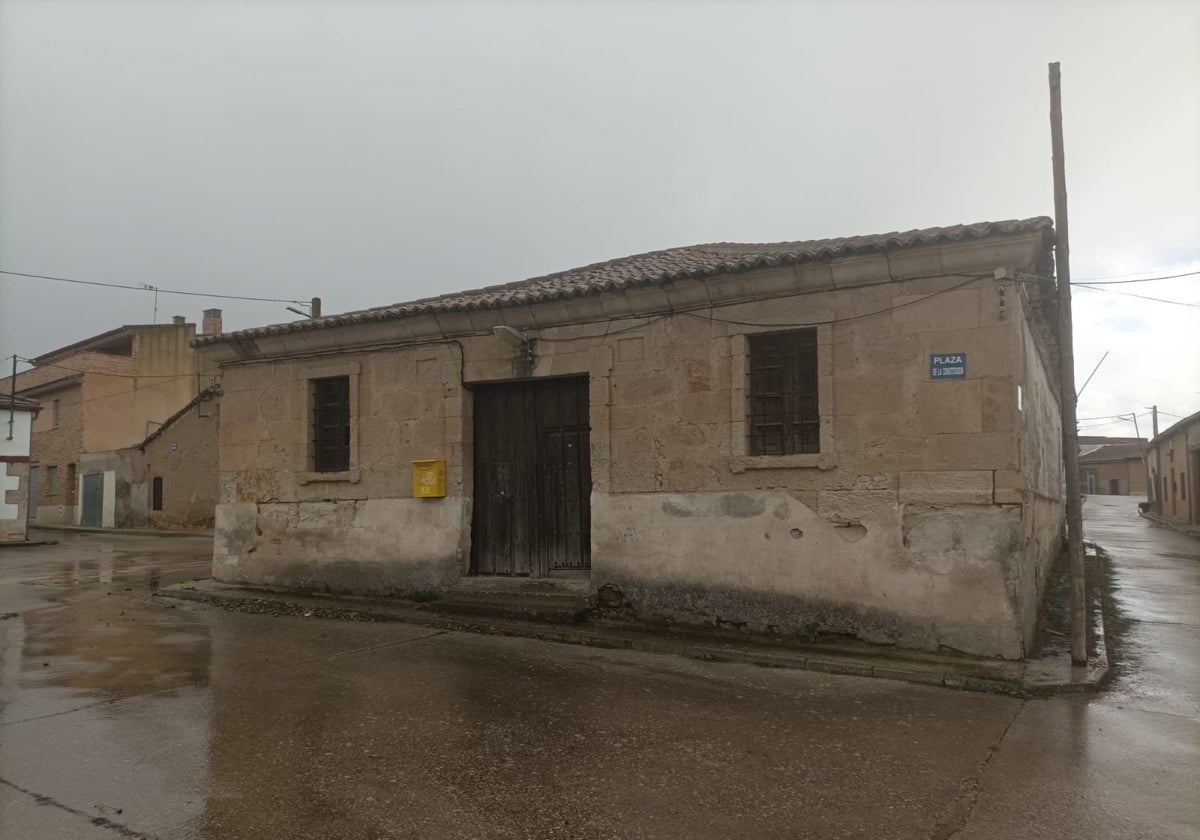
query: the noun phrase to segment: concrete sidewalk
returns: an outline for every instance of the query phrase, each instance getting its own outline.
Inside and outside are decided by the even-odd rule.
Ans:
[[[158,529],[141,529],[113,528],[67,525],[58,525],[40,524],[30,527],[30,531],[47,531],[52,532],[110,534],[134,536],[169,537],[200,537],[212,539],[213,531],[181,531]]]
[[[566,644],[670,654],[702,660],[741,663],[761,666],[880,678],[964,690],[1023,697],[1098,690],[1109,670],[1102,626],[1094,628],[1100,653],[1089,667],[1076,668],[1062,651],[1019,662],[903,649],[863,643],[837,643],[801,645],[792,640],[781,640],[726,631],[654,626],[638,623],[602,619],[573,624],[481,615],[469,616],[440,613],[437,602],[421,603],[400,600],[308,595],[230,585],[208,580],[173,585],[157,590],[158,596],[204,602],[237,612],[314,617],[357,621],[402,622],[441,629],[496,635],[526,637]]]
[[[1200,526],[1191,524],[1181,520],[1156,514],[1146,511],[1139,510],[1139,515],[1144,519],[1156,525],[1174,530],[1195,538],[1200,538]]]

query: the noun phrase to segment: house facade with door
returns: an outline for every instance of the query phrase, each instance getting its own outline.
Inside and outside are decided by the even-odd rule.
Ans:
[[[0,444],[0,542],[19,542],[27,539],[29,511],[30,439],[33,422],[40,410],[40,405],[34,400],[2,393],[0,397]]]
[[[205,388],[134,447],[80,454],[79,469],[84,478],[84,511],[98,511],[98,527],[179,530],[207,530],[213,527],[217,497],[218,467],[217,425],[219,412],[220,390],[216,385]]]
[[[784,634],[830,632],[903,645],[1019,658],[1032,642],[1044,576],[1060,545],[1062,464],[1052,318],[1052,232],[1050,220],[1042,218],[811,242],[693,246],[624,258],[539,278],[398,305],[196,339],[221,369],[220,478],[213,573],[218,580],[290,588],[377,594],[457,587],[464,577],[581,579],[638,618],[736,626]]]
[[[119,475],[115,469],[101,469],[94,457],[88,469],[83,469],[84,456],[134,447],[206,387],[215,373],[190,345],[196,334],[196,325],[177,315],[170,324],[124,325],[30,359],[33,368],[16,374],[15,393],[39,401],[43,408],[32,426],[30,478],[30,519],[34,524],[61,525],[113,526],[119,517],[117,509]],[[221,332],[221,310],[205,311],[204,330],[214,333]],[[0,379],[0,390],[7,393],[13,386],[9,378]]]
[[[1148,443],[1145,439],[1129,438],[1110,439],[1095,437],[1080,441],[1079,468],[1080,492],[1086,495],[1147,495],[1147,476],[1143,458],[1143,451]]]
[[[1148,500],[1151,513],[1169,520],[1170,524],[1193,527],[1200,526],[1200,434],[1200,412],[1182,419],[1151,439],[1144,453],[1147,477],[1150,490]]]

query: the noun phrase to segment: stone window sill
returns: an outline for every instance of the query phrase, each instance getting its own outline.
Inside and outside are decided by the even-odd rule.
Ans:
[[[298,474],[298,482],[303,485],[319,483],[359,483],[361,476],[361,469],[356,468],[345,471],[329,472],[302,472]]]
[[[753,456],[735,456],[730,459],[730,468],[733,473],[743,473],[750,470],[773,469],[805,469],[832,470],[836,468],[836,464],[832,456],[827,453],[812,453],[810,454]]]

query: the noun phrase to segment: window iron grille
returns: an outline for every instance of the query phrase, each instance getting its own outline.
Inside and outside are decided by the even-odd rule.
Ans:
[[[349,469],[350,444],[350,400],[349,377],[341,376],[313,380],[313,431],[312,435],[315,471],[322,472],[344,471]]]
[[[748,414],[749,448],[751,455],[783,455],[816,453],[820,451],[817,361],[817,332],[814,327],[795,331],[748,336],[750,378]]]

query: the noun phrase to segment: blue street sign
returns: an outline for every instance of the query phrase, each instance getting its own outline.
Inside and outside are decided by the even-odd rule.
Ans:
[[[965,353],[946,353],[942,354],[935,354],[930,356],[930,379],[958,379],[965,378],[966,372],[967,357]]]

